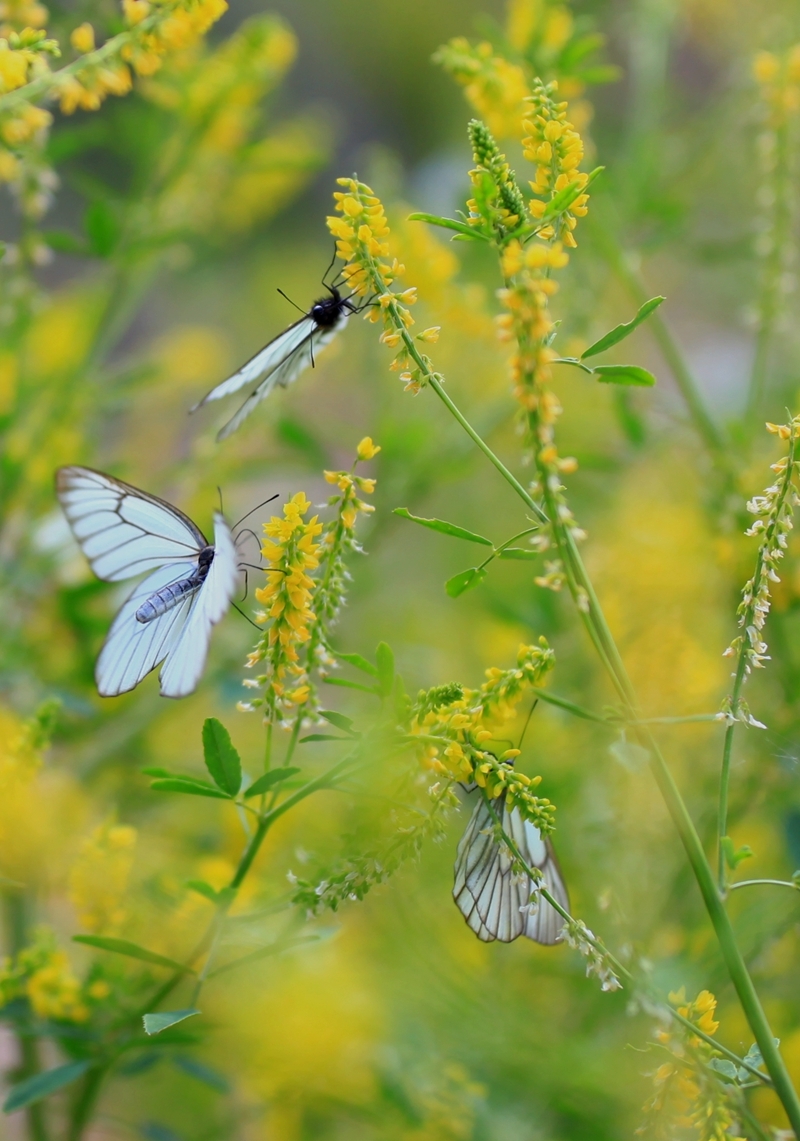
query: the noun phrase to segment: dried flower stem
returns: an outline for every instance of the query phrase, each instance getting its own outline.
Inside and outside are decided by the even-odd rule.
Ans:
[[[800,427],[800,418],[796,418],[788,426],[769,425],[769,429],[789,440],[789,449],[786,457],[772,467],[780,479],[761,496],[748,502],[748,509],[759,517],[746,533],[750,536],[762,534],[753,576],[745,586],[739,610],[739,626],[743,631],[725,652],[726,656],[738,655],[732,692],[725,705],[729,719],[724,740],[719,795],[718,822],[718,890],[724,895],[727,889],[727,865],[723,843],[727,835],[728,796],[733,738],[737,722],[758,725],[741,701],[741,691],[752,669],[762,667],[767,647],[762,640],[762,632],[770,606],[770,582],[779,581],[775,568],[783,556],[787,534],[791,527],[796,440]]]

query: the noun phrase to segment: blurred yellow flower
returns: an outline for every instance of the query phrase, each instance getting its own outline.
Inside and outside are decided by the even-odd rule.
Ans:
[[[136,830],[132,826],[106,823],[97,827],[83,842],[69,876],[69,897],[76,910],[80,926],[89,933],[106,933],[118,931],[127,915],[125,905],[137,836]]]

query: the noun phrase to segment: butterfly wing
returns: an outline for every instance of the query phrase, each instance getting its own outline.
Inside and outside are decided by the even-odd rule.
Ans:
[[[536,915],[530,915],[528,907],[532,886],[529,878],[514,876],[509,855],[496,843],[493,833],[493,818],[482,797],[476,806],[458,847],[455,869],[454,898],[468,924],[481,940],[509,942],[523,934],[537,942],[551,944],[560,940],[563,921],[549,903],[540,898]],[[523,819],[516,808],[509,811],[503,796],[494,802],[504,830],[514,841],[527,863],[540,869],[547,887],[562,906],[568,909],[568,897],[551,845],[540,837],[539,830]]]
[[[196,562],[199,552],[206,544],[205,537],[190,519],[175,507],[124,482],[88,468],[72,466],[60,468],[56,474],[56,488],[58,497],[74,535],[97,577],[107,581],[116,582],[150,571],[164,564]]]
[[[259,403],[267,397],[277,386],[286,387],[314,362],[315,354],[322,350],[332,339],[348,318],[345,312],[335,326],[328,328],[319,328],[311,318],[306,318],[309,328],[304,337],[296,341],[285,357],[271,368],[229,421],[223,427],[217,435],[217,440],[225,439],[239,427]],[[299,328],[304,324],[301,320],[295,328]]]
[[[221,620],[228,608],[236,588],[238,569],[238,561],[231,533],[223,517],[218,512],[215,516],[214,545],[215,553],[207,575],[200,589],[192,596],[187,616],[171,644],[159,677],[162,696],[181,697],[194,691],[204,668],[212,627]]]
[[[130,691],[167,656],[183,628],[197,595],[188,595],[180,603],[150,622],[142,623],[135,618],[136,611],[145,599],[169,584],[186,577],[187,567],[185,562],[177,562],[158,568],[139,583],[116,615],[97,660],[95,671],[96,685],[101,696],[115,696]]]
[[[193,407],[192,412],[212,401],[221,399],[236,392],[278,369],[308,338],[317,326],[312,316],[304,316],[279,334],[232,375],[217,385],[197,404]]]

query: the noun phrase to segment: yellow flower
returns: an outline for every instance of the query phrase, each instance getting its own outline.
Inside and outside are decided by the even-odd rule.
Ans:
[[[374,444],[372,438],[366,435],[359,443],[356,450],[358,459],[362,461],[367,461],[373,458],[377,453],[381,451],[381,447]]]
[[[81,999],[79,980],[73,975],[66,956],[63,952],[54,952],[47,963],[34,972],[27,981],[26,992],[34,1013],[41,1018],[80,1022],[85,1021],[88,1016],[88,1011]]]
[[[8,41],[0,38],[0,92],[8,92],[24,85],[28,78],[28,70],[31,54],[23,50],[11,50]]]
[[[84,54],[88,53],[94,50],[95,46],[95,40],[94,29],[90,23],[85,22],[73,30],[70,36],[70,43],[79,53]]]

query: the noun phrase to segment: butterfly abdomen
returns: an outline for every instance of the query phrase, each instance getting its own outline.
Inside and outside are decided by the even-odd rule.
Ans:
[[[166,585],[145,600],[135,613],[136,620],[142,624],[150,622],[171,610],[189,595],[198,591],[205,581],[213,559],[214,551],[213,547],[206,547],[200,553],[198,565],[187,577]]]

